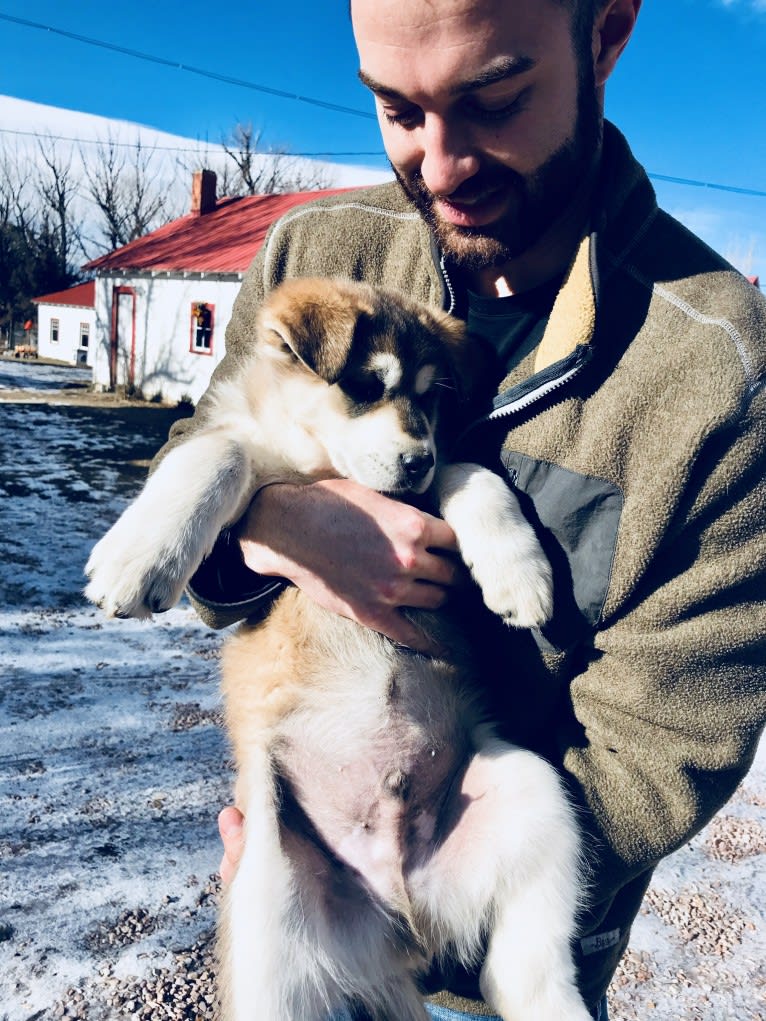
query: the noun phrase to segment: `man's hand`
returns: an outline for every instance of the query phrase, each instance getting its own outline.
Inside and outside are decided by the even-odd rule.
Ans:
[[[445,600],[448,588],[455,584],[461,569],[458,560],[449,554],[457,552],[455,533],[443,520],[345,479],[334,479],[302,486],[275,484],[257,494],[240,527],[240,542],[246,565],[258,574],[286,577],[312,599],[325,608],[382,633],[407,646],[425,651],[424,635],[400,612],[401,608],[437,609]]]

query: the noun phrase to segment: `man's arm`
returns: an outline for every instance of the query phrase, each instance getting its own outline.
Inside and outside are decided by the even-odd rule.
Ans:
[[[764,597],[766,593],[766,403],[762,387],[745,418],[706,448],[693,474],[693,488],[637,589],[595,636],[595,655],[571,684],[572,727],[560,736],[559,758],[576,792],[589,809],[595,832],[594,901],[608,898],[625,883],[688,841],[731,795],[750,766],[766,716],[766,634],[764,628]]]
[[[308,486],[276,485],[268,487],[257,496],[240,526],[239,535],[245,563],[261,576],[284,576],[322,607],[358,622],[412,648],[423,648],[423,637],[417,628],[400,612],[402,608],[436,609],[443,604],[447,589],[455,583],[459,570],[456,559],[446,554],[457,551],[455,534],[443,520],[345,479],[321,481]]]

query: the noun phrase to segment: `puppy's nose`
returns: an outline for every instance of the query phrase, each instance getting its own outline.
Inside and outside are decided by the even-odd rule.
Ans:
[[[425,449],[421,451],[401,455],[401,463],[408,480],[411,485],[423,479],[434,466],[434,457],[432,451]]]

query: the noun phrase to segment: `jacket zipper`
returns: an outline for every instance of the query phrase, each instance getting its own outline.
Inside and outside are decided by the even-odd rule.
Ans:
[[[525,382],[495,398],[493,410],[477,419],[467,426],[459,436],[458,443],[462,442],[469,433],[483,424],[519,414],[557,390],[565,386],[580,373],[591,358],[592,352],[590,345],[579,345],[571,354],[538,373]]]
[[[571,354],[538,373],[525,382],[495,398],[493,410],[468,425],[458,437],[459,444],[472,430],[485,423],[518,414],[566,384],[580,372],[590,359],[592,352],[590,345],[578,345]],[[432,251],[438,264],[443,286],[443,297],[449,296],[448,313],[453,314],[456,302],[455,293],[447,270],[445,257],[432,239]]]

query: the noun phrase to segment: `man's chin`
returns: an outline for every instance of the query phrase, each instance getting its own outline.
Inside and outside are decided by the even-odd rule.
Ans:
[[[517,249],[506,241],[476,229],[459,228],[434,218],[431,225],[439,247],[449,261],[460,268],[474,271],[493,268],[503,265],[519,255],[525,248]]]

